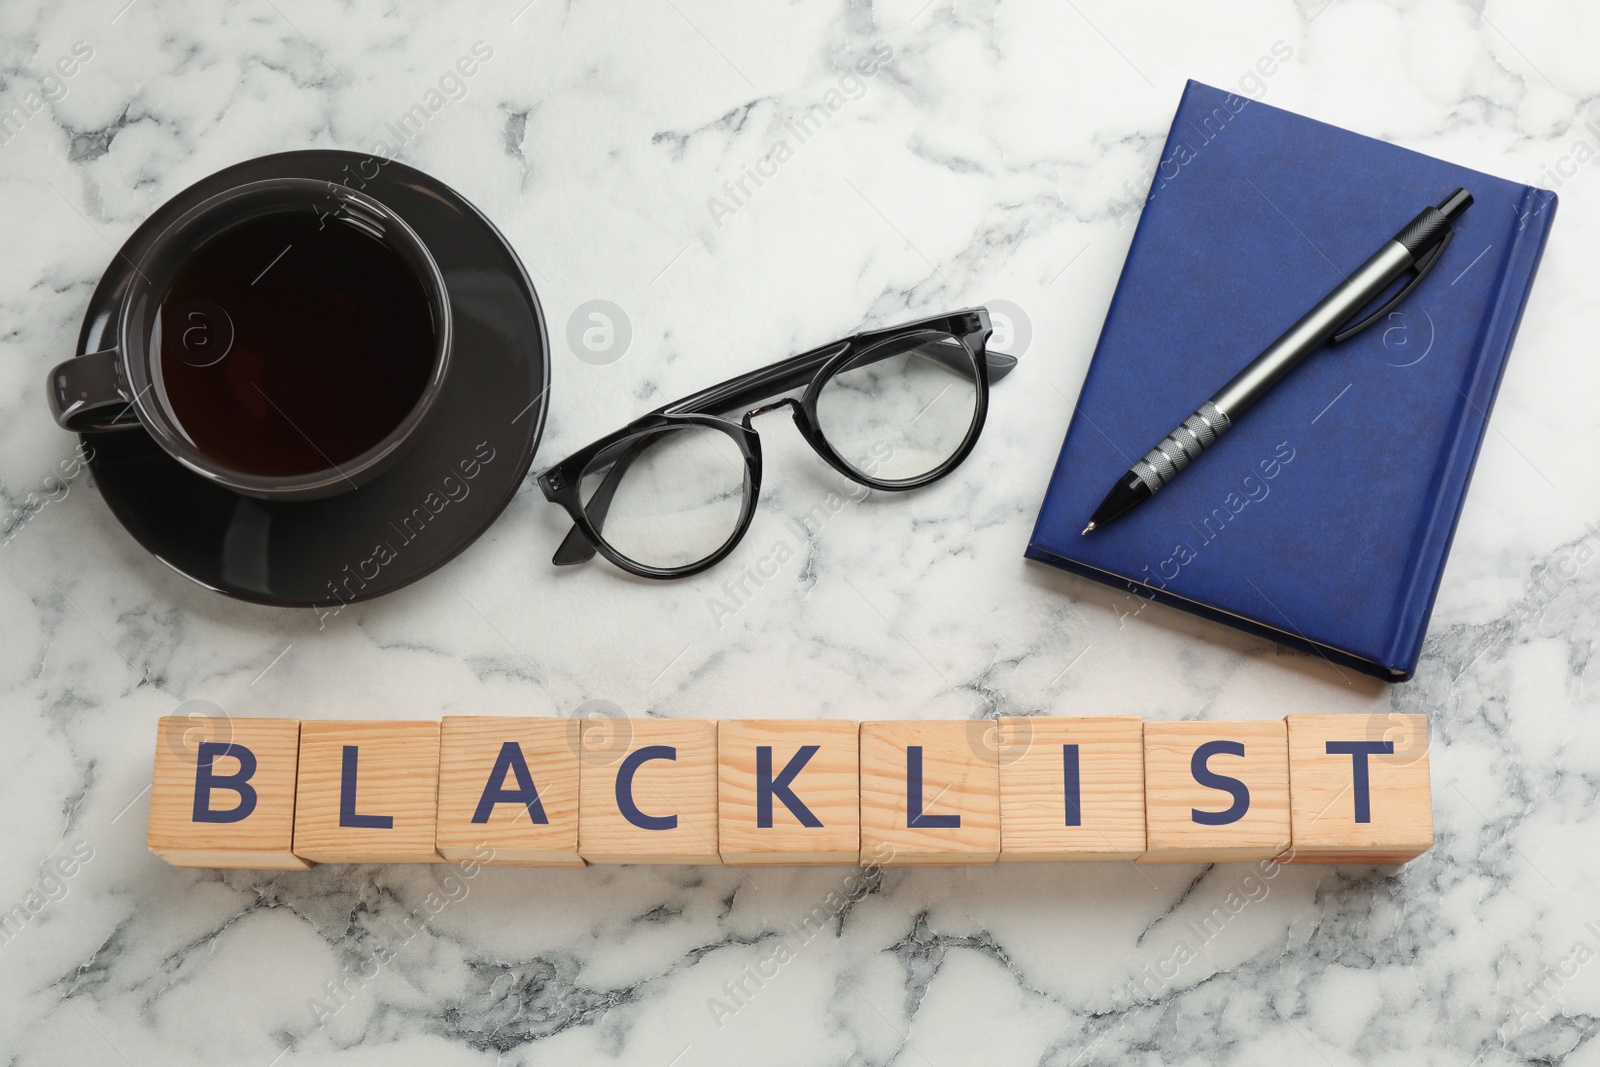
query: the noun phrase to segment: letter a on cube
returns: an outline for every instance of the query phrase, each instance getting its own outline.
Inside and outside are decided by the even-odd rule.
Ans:
[[[149,851],[179,867],[266,869],[306,869],[312,865],[292,851],[300,722],[295,719],[180,717],[164,717],[159,722],[148,834]]]
[[[582,867],[578,844],[579,752],[567,719],[489,716],[450,716],[442,719],[436,843],[440,855],[449,861],[473,861],[487,865]]]

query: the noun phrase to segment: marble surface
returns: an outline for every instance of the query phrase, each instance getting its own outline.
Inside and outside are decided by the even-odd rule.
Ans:
[[[23,915],[0,944],[0,1060],[9,1063],[206,1063],[693,1064],[1600,1063],[1599,731],[1592,666],[1600,601],[1600,469],[1594,462],[1600,304],[1591,293],[1600,183],[1600,13],[1584,2],[1334,0],[1150,7],[1096,0],[711,3],[706,0],[481,0],[444,4],[9,0],[0,10],[0,108],[4,235],[0,345],[0,707],[0,907]],[[699,579],[666,585],[631,580],[601,563],[557,572],[548,561],[566,525],[530,482],[482,542],[419,585],[332,617],[232,604],[150,560],[112,518],[44,408],[44,371],[71,351],[88,294],[118,242],[175,190],[224,165],[272,150],[380,146],[457,187],[498,222],[531,269],[551,322],[556,400],[537,468],[666,398],[857,328],[979,302],[1006,303],[1019,370],[996,391],[989,430],[960,472],[911,498],[853,497],[777,418],[766,435],[769,491],[740,553]],[[1120,595],[1022,560],[1022,551],[1133,227],[1124,205],[1143,191],[1188,76],[1561,193],[1563,204],[1481,457],[1416,681],[1389,688],[1161,607],[1128,618]],[[354,867],[278,875],[176,871],[146,853],[144,835],[155,719],[173,713],[399,718],[490,712],[570,715],[614,708],[660,716],[976,717],[997,712],[1134,712],[1156,718],[1277,716],[1289,711],[1425,711],[1433,717],[1437,847],[1405,869],[1079,866],[883,871],[632,868],[550,872]],[[632,334],[625,351],[574,351],[568,321],[595,299],[620,307]],[[776,161],[791,120],[821,102],[827,122]],[[1230,899],[1245,901],[1212,938],[1190,925]],[[836,492],[842,502],[807,536],[794,521]],[[822,935],[792,932],[817,907],[831,909]],[[467,79],[450,72],[475,46],[489,54]]]

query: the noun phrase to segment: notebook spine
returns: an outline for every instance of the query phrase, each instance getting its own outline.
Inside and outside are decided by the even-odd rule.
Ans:
[[[1402,594],[1398,599],[1392,641],[1385,664],[1396,679],[1410,678],[1420,657],[1426,626],[1439,590],[1443,568],[1463,509],[1466,492],[1489,422],[1489,418],[1553,220],[1558,200],[1554,192],[1526,186],[1510,238],[1513,247],[1496,286],[1496,298],[1486,311],[1480,332],[1481,342],[1471,378],[1464,386],[1452,443],[1444,453],[1435,479],[1430,521],[1420,533]]]

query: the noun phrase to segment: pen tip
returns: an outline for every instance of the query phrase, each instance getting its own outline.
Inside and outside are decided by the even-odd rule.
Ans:
[[[1081,535],[1085,535],[1097,528],[1095,523],[1092,521],[1082,530]]]

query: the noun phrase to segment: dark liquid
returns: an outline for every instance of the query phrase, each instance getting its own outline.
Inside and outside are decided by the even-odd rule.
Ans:
[[[206,457],[236,472],[264,476],[292,476],[326,470],[352,460],[387,437],[413,409],[431,376],[436,336],[426,293],[410,267],[394,251],[345,221],[308,212],[279,212],[249,219],[209,239],[183,264],[163,299],[156,337],[160,358],[159,399],[180,428]]]

